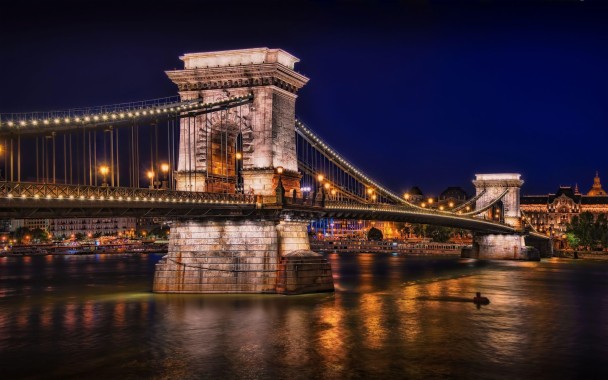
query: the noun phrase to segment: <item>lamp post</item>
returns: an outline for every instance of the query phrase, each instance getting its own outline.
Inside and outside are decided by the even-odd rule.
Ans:
[[[318,174],[316,180],[317,178],[317,182],[315,185],[315,190],[313,193],[313,194],[312,202],[314,206],[315,201],[316,203],[316,199],[318,196],[319,192],[323,192],[323,187],[324,175],[320,174]]]
[[[162,163],[161,166],[161,170],[163,173],[163,180],[161,183],[161,188],[164,189],[168,189],[168,182],[167,175],[169,171],[169,164],[165,163]]]
[[[149,187],[149,189],[154,189],[154,179],[155,175],[154,171],[150,170],[147,172],[147,176],[150,182]]]
[[[7,181],[7,178],[2,177],[2,170],[0,167],[0,180]],[[4,148],[1,144],[0,146],[0,154],[3,154],[4,152]],[[7,174],[9,173],[4,173]]]
[[[376,194],[375,193],[375,189],[371,188],[368,188],[367,190],[368,198],[370,201],[375,202],[377,198]]]
[[[108,185],[107,180],[107,176],[109,172],[109,167],[106,165],[104,165],[100,167],[100,173],[102,176],[103,183],[102,181],[102,187],[107,187]]]
[[[242,163],[242,159],[243,157],[241,152],[237,151],[235,154],[235,168],[237,181],[236,182],[236,192],[239,193],[244,193],[244,188],[242,175],[241,171]]]
[[[284,200],[285,190],[282,183],[282,179],[281,176],[283,172],[284,168],[280,166],[276,168],[276,171],[278,175],[278,181],[277,186],[275,190],[276,195],[277,203],[282,204],[283,204]]]

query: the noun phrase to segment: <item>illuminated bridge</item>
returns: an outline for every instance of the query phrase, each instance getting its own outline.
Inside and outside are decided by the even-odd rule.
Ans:
[[[3,163],[0,190],[0,218],[53,218],[107,216],[160,216],[172,222],[169,253],[157,267],[154,289],[159,292],[257,292],[301,293],[334,289],[329,264],[310,250],[306,226],[312,219],[327,217],[347,219],[395,221],[431,224],[469,229],[475,232],[474,256],[484,258],[517,258],[523,256],[523,237],[530,232],[524,228],[519,208],[519,189],[522,183],[518,174],[476,175],[476,196],[459,206],[444,210],[422,207],[408,201],[358,169],[295,117],[296,93],[309,79],[293,70],[298,59],[281,49],[252,49],[183,55],[184,69],[166,72],[178,87],[179,97],[53,112],[0,114],[0,135]]]

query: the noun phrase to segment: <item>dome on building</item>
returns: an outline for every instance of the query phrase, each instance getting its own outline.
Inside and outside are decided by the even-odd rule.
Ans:
[[[419,187],[415,186],[414,186],[407,192],[410,196],[414,196],[417,195],[422,196],[423,194]]]
[[[466,192],[460,187],[449,187],[441,193],[439,197],[440,200],[454,199],[455,200],[466,200],[468,197]]]
[[[587,194],[589,196],[605,196],[608,194],[602,189],[598,172],[596,172],[596,175],[594,179],[594,182],[591,189]]]

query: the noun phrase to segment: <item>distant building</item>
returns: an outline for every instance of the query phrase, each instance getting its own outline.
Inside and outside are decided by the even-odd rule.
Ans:
[[[100,233],[103,235],[122,233],[126,235],[133,233],[136,227],[136,218],[128,217],[113,217],[111,218],[73,218],[51,219],[12,219],[10,222],[10,231],[14,231],[20,227],[25,227],[31,230],[38,228],[45,230],[57,237],[63,236],[68,237],[79,233],[87,235]]]
[[[553,236],[560,237],[566,232],[567,226],[571,221],[573,217],[585,212],[589,212],[593,214],[595,219],[600,213],[608,214],[608,196],[601,186],[599,175],[596,173],[593,185],[590,191],[586,194],[581,194],[577,186],[560,186],[556,193],[544,195],[525,195],[520,198],[520,208],[523,215],[536,230]]]
[[[37,229],[37,228],[48,231],[49,227],[50,219],[10,219],[9,224],[8,231],[13,232],[19,228],[27,228],[31,230]]]
[[[416,186],[415,186],[408,190],[407,193],[407,200],[413,203],[420,202],[424,199],[424,196],[420,188]]]
[[[415,186],[406,192],[406,198],[409,202],[422,205],[424,207],[447,209],[457,206],[463,203],[468,199],[468,195],[465,190],[460,187],[452,186],[445,189],[439,196],[440,197],[425,196],[419,187]]]
[[[459,204],[465,202],[468,198],[467,193],[460,187],[449,187],[441,193],[439,197],[439,202],[452,202],[455,204]]]

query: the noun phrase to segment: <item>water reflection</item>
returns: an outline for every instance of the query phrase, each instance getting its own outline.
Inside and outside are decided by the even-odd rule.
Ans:
[[[332,255],[328,256],[333,269],[337,293],[290,297],[271,295],[156,295],[149,293],[156,256],[123,256],[43,257],[0,259],[0,363],[7,378],[263,378],[414,378],[425,377],[490,378],[573,378],[585,375],[604,376],[608,372],[601,363],[608,353],[605,343],[608,333],[605,320],[608,310],[608,263],[549,260],[540,263],[482,262],[472,260],[415,258],[385,255]],[[478,290],[492,302],[478,310],[470,300]]]

